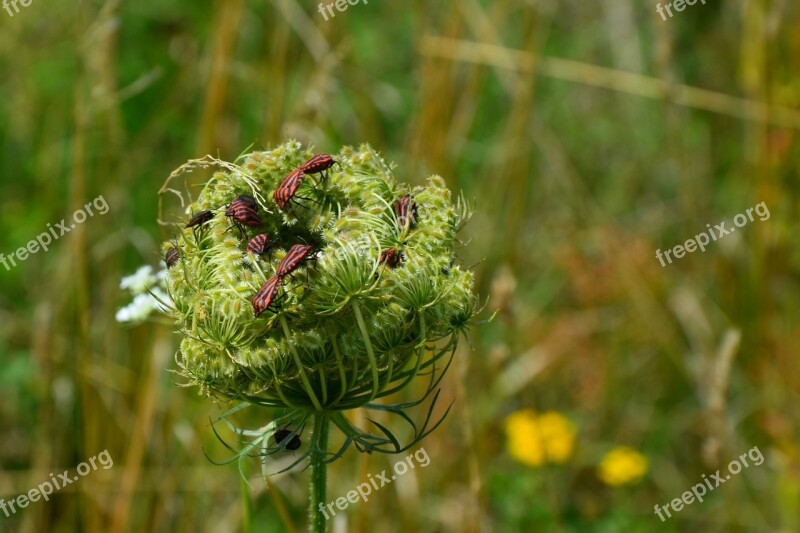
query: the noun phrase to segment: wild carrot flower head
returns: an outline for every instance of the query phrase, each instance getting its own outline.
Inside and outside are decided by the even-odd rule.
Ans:
[[[371,403],[399,390],[423,373],[431,378],[429,394],[441,378],[442,356],[452,353],[460,333],[465,333],[478,309],[471,272],[459,266],[456,255],[457,233],[471,215],[461,197],[454,200],[443,179],[436,175],[414,188],[396,181],[391,168],[366,144],[357,149],[346,147],[332,156],[338,164],[322,173],[304,174],[288,205],[280,209],[272,197],[285,178],[315,154],[296,142],[289,142],[273,150],[248,153],[232,164],[214,160],[196,160],[175,171],[171,179],[192,168],[213,166],[218,169],[186,210],[185,218],[171,225],[179,235],[163,246],[172,261],[165,280],[173,318],[183,336],[177,361],[183,375],[203,392],[263,406],[289,408],[281,423],[303,424],[310,412],[331,413],[332,420],[358,447],[380,451],[380,444],[398,445],[382,426],[383,437],[365,436],[349,425],[340,411],[362,406],[391,411],[396,407]],[[311,249],[293,269],[278,268],[294,245],[311,245]],[[246,249],[253,238],[264,233],[274,246],[262,256]],[[278,291],[258,292],[277,274],[281,278]],[[265,311],[258,316],[252,298],[259,293]],[[246,225],[225,214],[246,213]],[[184,227],[191,217],[206,212],[199,223]],[[411,209],[397,209],[402,198]],[[162,191],[177,192],[168,182]],[[415,428],[415,435],[421,435],[425,429]]]

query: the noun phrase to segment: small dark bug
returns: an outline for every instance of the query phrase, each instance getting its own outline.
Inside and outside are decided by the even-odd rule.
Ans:
[[[313,245],[306,245],[296,244],[291,247],[279,265],[276,272],[276,276],[281,278],[292,273],[294,271],[300,266],[302,262],[308,259],[313,249]]]
[[[269,249],[271,247],[269,243],[269,238],[267,234],[260,234],[251,239],[247,246],[247,251],[256,255],[261,256],[265,254]]]
[[[386,249],[382,251],[379,260],[380,264],[384,264],[390,268],[394,268],[398,266],[403,259],[402,252],[399,252],[396,248],[392,247]]]
[[[404,229],[407,227],[413,226],[416,220],[417,211],[414,199],[409,195],[407,195],[395,201],[394,207],[395,213],[400,229]]]
[[[193,215],[187,224],[186,224],[185,228],[192,228],[194,235],[196,241],[199,239],[198,232],[202,234],[203,226],[214,218],[214,213],[209,210],[205,210]]]
[[[316,174],[325,171],[330,168],[335,164],[339,164],[329,154],[317,154],[302,164],[299,169],[306,174]]]
[[[298,168],[287,175],[273,194],[273,199],[280,209],[285,209],[289,204],[295,195],[305,176],[305,174],[301,168]]]
[[[243,202],[237,199],[231,203],[225,212],[226,216],[232,219],[234,224],[242,230],[242,226],[255,227],[259,227],[263,226],[263,222],[258,214],[257,210],[248,206]]]
[[[213,212],[209,210],[205,210],[198,213],[193,216],[186,225],[185,228],[196,227],[200,226],[212,220],[214,216]]]
[[[300,448],[301,444],[301,440],[297,434],[292,436],[292,431],[288,429],[279,429],[274,432],[274,437],[276,445],[280,446],[284,446],[286,450],[294,451]],[[291,436],[291,439],[284,445],[283,443]]]
[[[258,205],[256,201],[252,196],[246,195],[241,195],[235,198],[233,202],[238,202],[248,207],[257,211],[258,209]]]
[[[170,248],[165,255],[165,262],[168,269],[172,267],[178,260],[180,256],[179,251],[175,248]]]
[[[264,311],[268,309],[273,302],[281,286],[282,278],[278,276],[275,276],[266,281],[261,288],[252,299],[252,303],[256,318],[258,318]]]

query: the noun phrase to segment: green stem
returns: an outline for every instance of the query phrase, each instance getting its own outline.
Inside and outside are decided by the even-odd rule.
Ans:
[[[330,413],[330,420],[341,430],[343,434],[355,440],[359,437],[359,433],[354,429],[344,416],[341,411],[335,411]]]
[[[413,370],[405,371],[401,371],[397,378],[405,373],[407,375],[401,383],[390,390],[383,389],[380,394],[382,398],[401,390],[417,376],[418,376],[423,366],[422,362],[425,354],[425,343],[427,336],[427,331],[426,322],[424,316],[424,310],[420,310],[418,314],[420,322],[421,335],[421,339],[416,352],[416,363]],[[355,390],[349,392],[353,393],[344,404],[337,404],[337,409],[348,409],[358,407],[373,400],[377,397],[374,393],[371,397],[359,396],[365,389],[363,386]],[[391,379],[386,381],[385,388],[390,384]],[[431,359],[429,363],[438,359],[438,356]],[[406,363],[404,363],[401,368],[405,367]],[[390,366],[390,378],[392,371]]]
[[[424,316],[424,308],[418,312],[420,323],[421,342],[420,351],[420,356],[417,360],[415,371],[415,374],[418,374],[420,370],[420,366],[425,353],[425,343],[427,339],[427,331],[426,322]]]
[[[342,357],[335,335],[332,335],[332,344],[334,353],[337,363],[340,379],[340,391],[338,396],[332,405],[336,406],[348,390],[346,371],[344,367]]]
[[[288,398],[284,394],[281,388],[279,381],[276,380],[274,383],[275,385],[275,389],[281,401],[288,407],[295,408],[300,408],[288,400]]]
[[[323,411],[322,407],[311,385],[296,349],[294,345],[291,341],[291,333],[285,318],[281,315],[279,319],[290,347],[290,351],[292,355],[299,372],[299,374],[305,390],[314,406],[317,411]]]
[[[371,400],[377,396],[379,388],[379,379],[376,359],[367,330],[366,325],[357,300],[352,301],[355,316],[364,341],[370,363],[373,383]]]
[[[250,488],[244,476],[240,476],[240,488],[243,508],[242,527],[242,533],[252,533],[252,503],[250,497]],[[243,465],[243,471],[247,467]]]
[[[322,402],[327,405],[328,399],[327,386],[327,382],[325,378],[325,373],[322,367],[318,367],[318,371],[322,392]]]
[[[326,471],[327,467],[326,458],[329,429],[329,420],[327,414],[317,413],[314,417],[314,427],[315,435],[310,454],[311,480],[310,484],[309,529],[312,533],[324,533],[326,529],[326,519],[321,510],[326,506]]]

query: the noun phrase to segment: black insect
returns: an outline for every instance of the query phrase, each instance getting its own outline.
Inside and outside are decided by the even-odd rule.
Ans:
[[[168,269],[172,267],[178,260],[180,256],[179,251],[175,248],[170,248],[165,255],[165,262]]]
[[[214,213],[209,210],[205,210],[193,215],[187,224],[186,224],[185,228],[192,228],[196,242],[198,239],[198,231],[202,229],[204,225],[211,221],[214,217]]]
[[[292,431],[286,428],[275,430],[274,437],[276,445],[281,446],[286,450],[293,451],[299,449],[301,445],[301,440],[298,435],[292,435]]]
[[[212,211],[208,210],[204,210],[194,215],[189,221],[184,228],[189,228],[198,227],[203,225],[213,219],[214,215]]]

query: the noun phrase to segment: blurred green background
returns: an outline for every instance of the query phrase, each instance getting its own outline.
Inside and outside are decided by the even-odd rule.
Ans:
[[[325,152],[366,141],[398,165],[397,179],[417,184],[434,173],[478,203],[460,259],[474,269],[492,321],[461,346],[443,386],[443,400],[456,402],[446,422],[423,443],[431,462],[336,516],[334,531],[800,531],[800,456],[798,452],[800,265],[797,242],[800,80],[800,5],[790,0],[723,0],[693,5],[663,22],[652,0],[515,0],[440,2],[359,2],[325,22],[316,4],[289,0],[33,2],[12,16],[0,9],[0,252],[7,255],[102,193],[111,210],[95,217],[11,270],[0,267],[0,498],[11,499],[107,448],[115,467],[94,472],[50,498],[0,520],[2,531],[244,531],[245,515],[237,468],[209,463],[227,456],[208,423],[230,406],[175,386],[173,357],[179,340],[167,325],[120,326],[114,312],[127,302],[118,280],[142,264],[158,265],[158,244],[171,235],[157,224],[157,191],[171,171],[186,160],[212,154],[231,161],[249,146],[266,149],[292,137]],[[564,462],[538,466],[519,462],[508,451],[505,417],[522,409],[559,412],[575,427],[574,448]],[[306,523],[307,471],[274,476],[267,491],[253,463],[248,491],[254,531],[303,531]],[[655,255],[763,201],[772,215],[662,268]],[[766,458],[663,523],[653,512],[756,445]],[[331,501],[398,460],[349,451],[329,472],[328,495]],[[648,472],[637,482],[616,486],[602,482],[596,471],[606,452],[627,445],[647,457]],[[253,412],[251,421],[262,425],[270,414]]]

